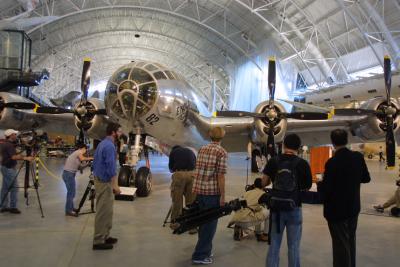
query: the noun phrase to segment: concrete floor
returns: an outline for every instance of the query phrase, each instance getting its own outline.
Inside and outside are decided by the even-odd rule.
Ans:
[[[118,244],[111,251],[92,251],[92,242],[94,214],[82,215],[77,218],[64,216],[65,187],[61,178],[54,178],[41,171],[41,183],[40,192],[45,218],[41,218],[35,191],[29,191],[29,199],[30,205],[26,207],[21,190],[19,205],[22,215],[0,214],[0,266],[98,266],[191,266],[191,255],[198,236],[186,234],[173,235],[168,227],[163,228],[162,224],[170,205],[169,189],[170,177],[167,167],[168,158],[154,156],[152,160],[152,168],[154,183],[153,191],[148,198],[138,198],[132,202],[116,201],[114,208],[114,219],[112,235],[119,238]],[[373,204],[382,203],[395,190],[394,181],[398,176],[396,171],[384,171],[384,165],[372,160],[368,164],[373,181],[362,187],[362,213],[359,218],[357,253],[358,266],[399,266],[398,248],[400,247],[400,219],[376,214],[371,208]],[[233,230],[225,228],[230,217],[220,219],[216,236],[214,240],[214,266],[264,266],[268,245],[257,241],[252,235],[239,242],[232,240]],[[326,222],[322,215],[322,205],[303,205],[304,220],[301,247],[301,256],[302,266],[332,266],[331,242]],[[229,165],[229,172],[227,176],[227,201],[241,195],[246,181],[246,163],[244,154],[230,154]],[[88,181],[87,170],[83,175],[79,174],[77,178],[78,186],[76,204],[80,199]],[[52,172],[60,175],[64,159],[46,159],[46,164]],[[286,242],[283,241],[281,252],[281,266],[287,266],[287,255]],[[83,210],[90,210],[88,201]],[[20,175],[20,185],[24,181]]]

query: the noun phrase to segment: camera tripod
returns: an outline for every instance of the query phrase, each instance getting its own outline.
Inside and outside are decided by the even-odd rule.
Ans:
[[[163,226],[164,228],[167,223],[171,223],[173,221],[168,221],[169,218],[172,212],[172,205],[169,209],[169,210],[165,218],[162,226]]]
[[[94,176],[92,172],[89,176],[89,181],[84,193],[79,203],[79,205],[77,209],[74,211],[78,214],[86,214],[95,213],[94,207],[95,203],[95,193],[94,180]],[[83,213],[80,213],[80,211],[84,204],[87,198],[88,196],[91,203],[91,211]]]
[[[21,164],[21,165],[12,181],[7,189],[6,193],[3,197],[1,201],[0,207],[2,207],[4,202],[13,188],[16,182],[20,172],[23,166],[25,165],[25,170],[24,187],[24,196],[26,200],[26,205],[29,206],[28,189],[29,187],[30,189],[29,180],[29,176],[31,176],[33,184],[36,194],[38,200],[39,206],[41,213],[41,217],[44,218],[43,208],[42,207],[38,189],[39,185],[38,174],[38,163],[36,160],[36,166],[32,163],[26,160],[25,159],[25,164]],[[31,151],[27,149],[27,155],[31,155]]]

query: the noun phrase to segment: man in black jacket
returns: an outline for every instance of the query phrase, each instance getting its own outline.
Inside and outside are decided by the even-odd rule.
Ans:
[[[183,197],[185,197],[185,202],[186,206],[192,203],[195,199],[195,194],[192,193],[193,182],[194,176],[194,171],[196,164],[196,157],[194,153],[191,149],[184,147],[178,146],[174,146],[171,151],[169,158],[169,168],[172,173],[171,194],[172,201],[171,216],[171,228],[174,229],[179,226],[175,222],[176,218],[182,213],[183,201]]]
[[[336,129],[331,132],[331,140],[335,150],[333,157],[328,160],[325,165],[325,171],[323,179],[318,185],[319,192],[322,194],[324,206],[324,216],[327,220],[332,240],[333,256],[333,267],[352,267],[356,266],[356,233],[358,217],[360,210],[360,183],[369,183],[371,179],[364,159],[361,153],[352,151],[347,148],[347,132],[341,129]]]

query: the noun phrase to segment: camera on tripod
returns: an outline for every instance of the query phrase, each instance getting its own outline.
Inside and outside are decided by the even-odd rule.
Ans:
[[[183,209],[182,215],[176,218],[176,222],[180,226],[174,230],[173,234],[181,234],[189,230],[224,216],[231,214],[232,211],[236,211],[242,208],[246,208],[247,204],[246,200],[235,199],[228,202],[223,206],[217,208],[203,209],[202,210],[198,202],[196,202]]]
[[[41,140],[34,131],[29,131],[27,132],[21,132],[17,137],[16,146],[23,150],[30,152],[26,154],[32,154],[30,153],[36,154],[40,149]]]

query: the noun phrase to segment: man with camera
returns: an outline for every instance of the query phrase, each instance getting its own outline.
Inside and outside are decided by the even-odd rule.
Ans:
[[[324,216],[327,220],[332,240],[333,256],[333,267],[352,267],[356,266],[356,233],[358,217],[360,210],[360,187],[361,183],[369,183],[371,179],[363,155],[358,152],[349,150],[346,146],[348,142],[347,132],[342,129],[337,129],[332,131],[330,137],[335,150],[333,157],[326,162],[324,175],[322,181],[318,183],[318,190],[321,194],[323,200],[324,210]]]
[[[85,155],[87,148],[84,143],[81,143],[76,146],[79,148],[70,155],[69,155],[65,163],[64,168],[62,175],[62,178],[65,183],[67,190],[66,202],[65,209],[65,216],[73,216],[77,218],[78,214],[74,208],[73,200],[74,200],[76,188],[76,183],[75,179],[76,173],[81,166],[82,161],[88,161],[93,160],[93,157],[86,157]]]
[[[301,191],[310,189],[312,184],[311,170],[309,164],[303,159],[297,156],[301,143],[299,136],[295,134],[288,134],[283,141],[283,154],[272,158],[268,162],[263,172],[264,186],[269,185],[272,181],[272,189],[269,196],[270,218],[270,245],[266,261],[266,267],[279,267],[279,256],[280,248],[283,232],[286,227],[288,251],[288,267],[296,267],[300,266],[300,246],[302,227]]]
[[[171,228],[174,230],[178,226],[175,222],[176,218],[182,213],[183,197],[185,197],[185,202],[186,206],[190,204],[194,201],[195,194],[193,194],[192,189],[193,185],[194,173],[193,172],[196,166],[196,157],[193,151],[188,148],[183,147],[179,146],[174,146],[171,151],[169,158],[169,168],[172,173],[171,194],[172,201],[171,214]]]
[[[17,166],[17,160],[22,160],[31,161],[35,158],[31,156],[24,156],[20,154],[17,154],[15,146],[17,138],[18,131],[11,129],[7,129],[4,133],[6,140],[2,145],[1,152],[2,157],[1,166],[1,172],[3,176],[3,180],[1,192],[1,207],[0,212],[9,212],[15,214],[20,214],[21,212],[17,207],[17,202],[18,186],[16,164]],[[8,205],[9,200],[8,193],[10,193],[10,205]]]
[[[197,194],[196,199],[199,205],[200,210],[204,210],[212,208],[218,208],[221,206],[225,205],[225,176],[227,168],[227,153],[224,148],[221,147],[220,143],[225,135],[225,130],[220,127],[215,127],[210,130],[209,134],[212,142],[199,149],[196,165],[196,171],[193,188],[193,193]],[[204,224],[199,227],[198,240],[194,251],[192,255],[192,260],[193,264],[210,264],[213,262],[212,255],[212,243],[217,227],[218,219]]]
[[[93,250],[104,250],[113,248],[113,244],[117,243],[118,239],[110,236],[110,231],[112,227],[113,207],[114,198],[113,194],[117,195],[121,193],[118,183],[116,168],[116,157],[117,153],[115,143],[122,133],[120,125],[111,122],[106,129],[107,136],[100,142],[95,151],[93,165],[94,182],[96,194],[96,212],[94,229]]]

